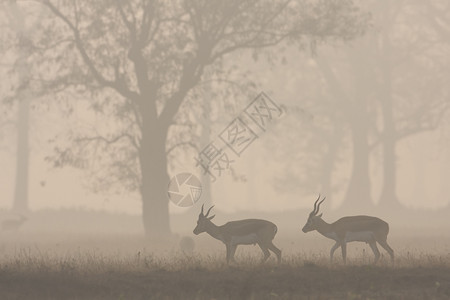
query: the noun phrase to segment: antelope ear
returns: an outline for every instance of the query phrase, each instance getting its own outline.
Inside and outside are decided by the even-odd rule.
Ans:
[[[321,218],[323,214],[324,213],[322,213],[317,216],[320,218]]]
[[[212,216],[207,218],[208,220],[212,220],[215,216],[215,215]]]

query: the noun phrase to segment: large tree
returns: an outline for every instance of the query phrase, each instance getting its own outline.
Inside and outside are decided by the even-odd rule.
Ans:
[[[264,48],[276,45],[289,39],[301,40],[308,36],[316,39],[335,38],[350,38],[360,32],[360,14],[351,1],[209,1],[114,1],[110,0],[94,1],[43,0],[37,2],[50,11],[54,17],[43,19],[41,23],[47,31],[44,38],[36,42],[36,55],[32,69],[44,89],[56,99],[71,100],[84,97],[89,99],[91,109],[109,123],[101,124],[87,132],[73,130],[73,134],[68,136],[68,145],[56,147],[57,156],[51,160],[58,166],[70,164],[107,171],[99,175],[100,182],[109,187],[114,183],[139,192],[142,200],[143,220],[146,235],[162,235],[170,232],[168,209],[167,186],[169,180],[166,143],[171,137],[171,128],[177,120],[177,116],[189,110],[185,103],[202,105],[191,97],[192,91],[199,84],[206,69],[220,70],[225,57],[239,50]]]

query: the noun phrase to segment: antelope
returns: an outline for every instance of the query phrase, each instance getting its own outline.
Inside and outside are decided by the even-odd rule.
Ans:
[[[262,262],[264,262],[269,258],[270,254],[269,249],[277,256],[278,265],[281,261],[281,251],[272,242],[277,232],[277,226],[271,222],[265,220],[255,219],[247,219],[228,222],[224,225],[218,226],[211,221],[216,215],[209,216],[210,211],[214,206],[210,207],[205,216],[203,209],[203,204],[198,218],[197,225],[193,231],[194,234],[197,235],[203,232],[207,232],[210,236],[223,242],[226,247],[226,257],[227,265],[230,261],[235,262],[234,255],[238,245],[253,245],[258,244],[264,255]]]
[[[318,203],[320,199],[320,194],[318,198],[315,202],[313,211],[309,215],[308,219],[302,230],[305,233],[316,230],[322,235],[335,241],[335,245],[330,249],[330,262],[332,262],[334,253],[337,248],[341,247],[344,264],[346,263],[346,243],[355,241],[368,243],[371,248],[375,256],[374,264],[380,259],[380,253],[377,247],[377,242],[389,253],[392,263],[394,260],[394,252],[387,242],[387,236],[389,232],[389,227],[388,223],[378,218],[370,216],[349,216],[341,218],[333,223],[329,224],[322,219],[322,212],[319,216],[318,214],[320,206],[324,201],[325,197]]]

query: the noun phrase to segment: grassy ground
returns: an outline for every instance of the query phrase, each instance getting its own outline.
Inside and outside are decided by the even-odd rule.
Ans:
[[[446,219],[424,214],[421,218],[428,222],[419,222],[419,212],[413,217],[407,215],[409,220],[414,220],[415,228],[392,225],[388,240],[396,255],[396,262],[392,266],[381,248],[383,256],[377,266],[372,265],[373,256],[369,247],[363,243],[352,243],[348,245],[348,266],[343,266],[339,249],[335,254],[335,263],[329,264],[328,254],[333,242],[315,233],[304,234],[300,230],[306,218],[300,218],[297,225],[290,227],[278,220],[279,230],[274,242],[283,252],[283,263],[278,267],[273,257],[266,264],[260,265],[261,252],[257,246],[244,246],[237,249],[237,264],[228,266],[224,262],[225,250],[223,245],[206,234],[195,236],[191,234],[197,218],[179,220],[178,233],[182,230],[195,242],[195,251],[188,256],[180,252],[180,237],[159,241],[149,241],[142,237],[140,218],[136,217],[69,211],[36,213],[19,231],[0,231],[0,299],[220,299],[446,299],[450,299],[450,237],[448,227],[448,211],[441,212]],[[307,215],[303,212],[279,217],[290,220],[297,215]],[[217,224],[223,224],[228,216],[217,215]]]
[[[355,258],[351,265],[345,266],[339,263],[330,265],[325,256],[289,255],[279,267],[272,261],[262,265],[258,263],[259,256],[245,253],[238,257],[239,265],[226,266],[221,255],[197,255],[187,256],[180,253],[159,256],[147,253],[138,252],[133,255],[107,255],[87,251],[67,255],[43,253],[35,249],[22,249],[11,255],[4,256],[0,265],[0,299],[450,299],[450,256],[400,253],[395,266],[390,265],[386,259],[376,266],[364,264],[362,257]]]
[[[244,246],[237,249],[236,264],[226,266],[224,256],[224,246],[207,235],[191,236],[195,244],[195,251],[188,255],[180,251],[179,237],[163,241],[149,241],[137,234],[90,235],[77,233],[41,234],[30,232],[0,233],[0,299],[183,299],[450,299],[450,237],[438,235],[415,236],[393,235],[389,240],[396,253],[396,261],[392,266],[385,252],[378,265],[371,265],[373,257],[369,247],[362,243],[351,243],[348,247],[348,266],[343,266],[339,249],[335,255],[335,262],[330,264],[328,258],[329,250],[333,243],[317,234],[278,235],[274,243],[283,250],[283,263],[278,267],[273,256],[266,264],[260,264],[261,252],[257,246]]]

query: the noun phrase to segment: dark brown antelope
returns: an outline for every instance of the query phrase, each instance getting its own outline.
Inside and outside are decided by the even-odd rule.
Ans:
[[[224,225],[218,226],[211,222],[215,215],[209,216],[210,211],[214,206],[210,207],[205,216],[203,209],[203,205],[198,220],[197,225],[193,231],[193,233],[197,235],[203,232],[207,232],[211,236],[223,242],[226,247],[226,258],[227,262],[234,261],[234,255],[238,245],[253,245],[258,244],[264,255],[263,262],[269,258],[270,254],[269,250],[271,250],[277,257],[278,264],[281,262],[281,251],[272,242],[277,232],[277,226],[271,222],[265,220],[255,219],[248,219],[228,222]]]
[[[346,263],[346,243],[355,241],[368,243],[371,248],[375,256],[375,264],[379,259],[380,253],[377,247],[377,241],[389,254],[393,262],[394,258],[394,252],[387,242],[387,236],[389,232],[389,227],[388,223],[378,218],[369,216],[352,216],[344,217],[331,224],[325,222],[322,218],[322,214],[317,215],[321,204],[325,199],[325,197],[318,203],[320,199],[320,194],[319,197],[315,202],[313,211],[309,215],[308,219],[302,230],[306,233],[310,231],[316,230],[322,235],[335,241],[335,245],[330,249],[330,263],[333,259],[333,255],[336,249],[341,247],[344,263]]]

